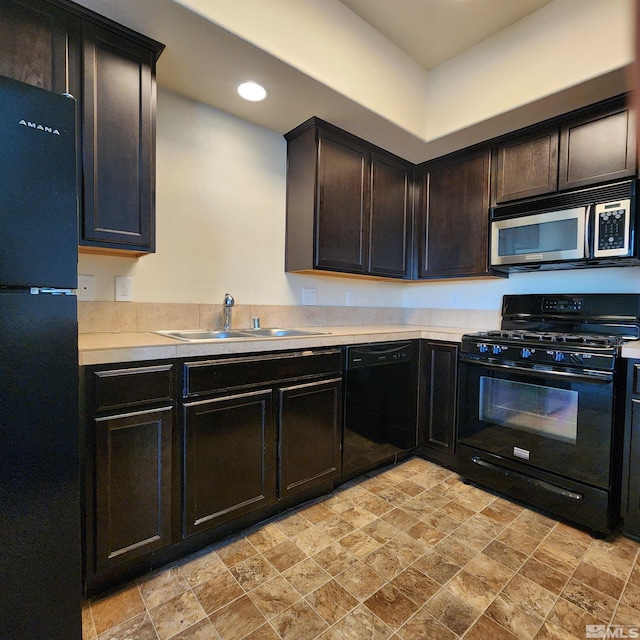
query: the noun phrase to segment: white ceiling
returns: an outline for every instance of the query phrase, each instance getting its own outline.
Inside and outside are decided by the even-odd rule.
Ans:
[[[553,0],[339,0],[345,5],[390,40],[427,70],[431,69],[477,44],[548,4]]]
[[[187,97],[212,106],[279,133],[286,133],[312,116],[317,116],[379,145],[411,161],[419,162],[471,143],[440,141],[435,152],[420,136],[408,131],[363,105],[228,31],[187,6],[198,4],[195,0],[74,0],[79,4],[167,45],[158,62],[157,73],[158,85]],[[340,0],[343,4],[391,41],[427,71],[543,7],[553,0]],[[233,90],[238,81],[251,76],[264,80],[270,90],[269,100],[262,103],[249,103],[238,97]],[[199,0],[200,7],[214,8],[245,0]],[[299,0],[275,0],[286,8],[289,1],[293,8]],[[312,0],[320,7],[325,0]]]

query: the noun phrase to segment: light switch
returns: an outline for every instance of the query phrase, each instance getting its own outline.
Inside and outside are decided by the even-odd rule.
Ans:
[[[79,301],[95,301],[95,276],[91,275],[78,275],[77,297]]]

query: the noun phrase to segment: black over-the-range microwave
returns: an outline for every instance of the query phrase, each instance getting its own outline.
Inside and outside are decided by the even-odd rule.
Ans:
[[[640,265],[640,249],[636,230],[640,229],[636,193],[638,186],[638,180],[627,181],[546,196],[496,206],[490,210],[490,261],[492,269],[497,272],[543,270],[583,267]]]

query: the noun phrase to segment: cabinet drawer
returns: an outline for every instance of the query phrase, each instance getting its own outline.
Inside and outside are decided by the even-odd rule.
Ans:
[[[294,352],[285,354],[273,354],[257,357],[246,357],[190,362],[184,364],[184,382],[183,397],[192,397],[229,388],[253,387],[257,385],[266,385],[276,381],[322,375],[340,375],[342,370],[342,352],[339,348],[330,350]]]
[[[121,369],[93,371],[95,390],[95,411],[101,411],[119,409],[152,403],[158,403],[171,404],[173,393],[173,364],[169,364]]]

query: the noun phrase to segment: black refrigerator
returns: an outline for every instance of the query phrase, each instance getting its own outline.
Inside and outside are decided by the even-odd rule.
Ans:
[[[0,503],[0,638],[8,640],[79,640],[81,636],[81,554],[80,531],[77,307],[73,290],[77,285],[77,217],[75,100],[0,76]]]

